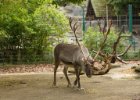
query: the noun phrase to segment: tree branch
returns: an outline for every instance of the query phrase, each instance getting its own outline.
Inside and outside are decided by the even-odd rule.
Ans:
[[[112,54],[115,55],[116,55],[116,52],[117,46],[121,38],[122,30],[123,32],[124,28],[123,26],[119,34],[118,33],[118,37],[116,41],[114,42]]]
[[[119,57],[117,55],[116,59],[121,62],[127,64],[127,62],[126,62]]]
[[[124,55],[125,55],[132,45],[130,44],[123,53],[118,55],[118,57],[120,57]]]
[[[105,32],[105,36],[103,42],[102,42],[100,47],[95,56],[94,59],[96,59],[100,52],[104,47],[105,43],[107,39],[107,37],[110,32],[111,27],[112,25],[112,21],[111,19],[109,26],[109,27],[106,33]]]

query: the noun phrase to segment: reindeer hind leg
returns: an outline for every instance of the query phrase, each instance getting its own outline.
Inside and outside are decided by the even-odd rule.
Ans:
[[[55,59],[55,63],[54,72],[54,77],[53,86],[56,86],[56,75],[57,69],[60,63],[60,61],[56,61]]]

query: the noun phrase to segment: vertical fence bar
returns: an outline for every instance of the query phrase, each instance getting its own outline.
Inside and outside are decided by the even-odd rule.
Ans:
[[[82,31],[84,35],[85,29],[85,16],[84,7],[82,7]]]
[[[128,9],[129,21],[129,32],[132,33],[132,23],[133,25],[132,20],[132,4],[130,4],[128,5]]]

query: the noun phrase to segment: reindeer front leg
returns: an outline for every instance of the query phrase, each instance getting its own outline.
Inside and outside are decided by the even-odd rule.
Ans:
[[[74,85],[77,85],[78,82],[78,88],[81,89],[80,78],[80,68],[79,70],[78,66],[74,66],[75,68],[76,75],[76,79],[74,83]]]
[[[77,84],[77,76],[74,82],[74,88]],[[78,72],[80,78],[80,74],[82,70],[83,69],[78,69],[79,71]],[[75,70],[75,72],[76,72],[76,71]]]

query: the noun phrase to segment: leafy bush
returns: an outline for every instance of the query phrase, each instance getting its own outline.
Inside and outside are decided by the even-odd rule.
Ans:
[[[138,50],[129,50],[123,57],[123,59],[128,60],[139,60],[140,58],[140,49]]]
[[[84,43],[91,53],[93,53],[92,50],[96,50],[96,52],[99,48],[104,39],[103,33],[99,32],[99,28],[97,27],[93,29],[92,27],[89,27],[87,31],[84,36]],[[113,45],[116,40],[118,36],[117,33],[114,28],[111,28],[111,30],[108,36],[107,40],[105,44],[105,46],[103,50],[105,53],[112,53],[113,47]],[[126,39],[122,38],[121,39],[121,40],[118,45],[117,48],[118,46],[117,51],[118,53],[123,52],[124,49],[125,51],[125,47],[124,44],[125,46],[124,40]]]
[[[68,28],[68,21],[64,14],[59,11],[59,7],[57,8],[52,4],[52,0],[7,0],[0,4],[1,5],[0,10],[0,40],[1,44],[0,45],[2,49],[4,49],[5,56],[7,60],[7,61],[14,62],[18,61],[29,62],[39,61],[52,59],[52,51],[54,46],[53,44],[57,42],[64,37],[64,33],[67,32]]]

